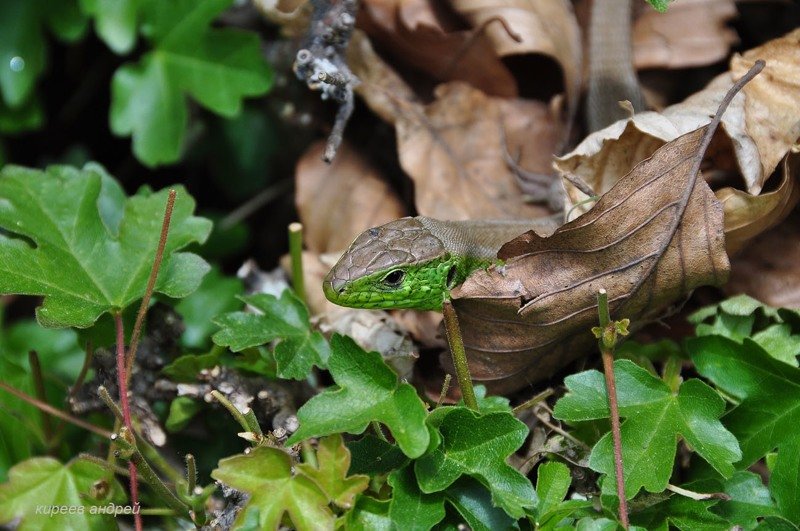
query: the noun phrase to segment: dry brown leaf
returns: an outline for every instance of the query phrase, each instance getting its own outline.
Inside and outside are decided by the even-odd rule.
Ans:
[[[280,26],[284,36],[296,38],[306,34],[310,21],[312,8],[311,3],[307,0],[253,0],[253,3],[266,19]]]
[[[489,94],[508,97],[517,97],[517,86],[513,76],[495,53],[485,35],[475,35],[475,31],[454,30],[440,9],[435,10],[429,0],[366,0],[363,4],[362,16],[358,19],[359,27],[400,61],[424,72],[439,81],[462,80]]]
[[[726,249],[729,255],[733,255],[739,252],[753,238],[777,224],[787,216],[797,204],[800,199],[800,187],[798,181],[797,163],[791,165],[788,157],[784,160],[782,180],[777,188],[773,191],[755,196],[733,188],[727,187],[715,192],[716,197],[723,204],[724,214]],[[794,155],[791,159],[796,159],[798,155]]]
[[[382,224],[406,215],[404,207],[393,191],[381,177],[377,169],[368,164],[352,147],[342,144],[333,163],[327,164],[321,160],[326,143],[318,142],[311,145],[298,162],[296,170],[296,190],[295,199],[300,218],[304,226],[305,247],[314,252],[342,251],[351,243],[354,234],[358,234],[370,227]]]
[[[527,54],[543,54],[553,58],[561,67],[564,74],[564,86],[570,108],[574,108],[580,97],[580,93],[582,52],[579,27],[570,2],[562,0],[450,0],[453,9],[460,13],[476,28],[485,26],[485,31],[497,54],[502,57]],[[498,18],[503,19],[508,26],[522,40],[518,43],[509,33],[503,25],[492,21]]]
[[[418,102],[417,98],[410,86],[375,52],[369,39],[362,31],[355,29],[347,53],[347,61],[353,73],[359,78],[360,82],[354,90],[363,99],[370,109],[388,123],[394,124],[406,104]]]
[[[730,281],[725,287],[726,293],[730,295],[745,293],[771,306],[779,307],[800,308],[800,210],[795,209],[793,213],[784,223],[750,241],[742,253],[732,260]],[[786,160],[788,178],[795,181],[800,178],[800,155],[794,154]]]
[[[419,214],[442,219],[455,220],[481,218],[537,218],[550,213],[546,208],[524,203],[514,175],[503,158],[502,132],[504,127],[508,144],[513,151],[521,150],[520,166],[532,171],[547,171],[550,159],[560,136],[559,123],[551,115],[546,105],[540,102],[491,98],[463,83],[455,82],[438,87],[435,101],[426,107],[408,105],[396,123],[401,166],[415,182],[415,203]]]
[[[589,329],[597,322],[597,293],[600,288],[607,290],[613,319],[631,318],[636,326],[657,317],[699,285],[721,285],[727,278],[729,265],[722,230],[722,208],[704,181],[696,176],[704,149],[705,127],[669,142],[615,185],[588,213],[558,229],[551,237],[543,238],[530,231],[502,247],[498,256],[506,260],[505,265],[474,274],[453,293],[474,380],[486,382],[497,392],[506,392],[545,377],[587,351],[594,341]]]
[[[633,34],[634,65],[639,69],[652,68],[662,68],[677,69],[711,64],[724,59],[728,54],[731,46],[738,41],[735,31],[726,26],[727,22],[736,16],[737,10],[733,0],[683,0],[678,2],[671,3],[666,13],[659,13],[643,2],[637,3],[637,16],[634,23]]]
[[[730,72],[717,77],[703,90],[659,113],[651,112],[638,113],[629,120],[622,120],[589,136],[569,154],[556,159],[555,166],[562,175],[571,175],[584,179],[599,195],[607,190],[631,168],[665,142],[696,128],[712,114],[728,88],[759,58],[766,60],[767,65],[763,72],[737,96],[723,118],[722,131],[729,139],[734,151],[728,161],[722,156],[714,163],[726,169],[736,166],[744,179],[747,191],[752,194],[758,193],[783,156],[800,135],[800,29],[732,59]],[[566,183],[568,198],[574,204],[587,198],[573,187]]]

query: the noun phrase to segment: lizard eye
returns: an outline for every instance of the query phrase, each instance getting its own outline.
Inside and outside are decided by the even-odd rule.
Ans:
[[[394,270],[390,272],[384,277],[383,282],[388,285],[392,286],[396,286],[400,284],[403,280],[405,276],[405,271],[397,269],[399,270]]]

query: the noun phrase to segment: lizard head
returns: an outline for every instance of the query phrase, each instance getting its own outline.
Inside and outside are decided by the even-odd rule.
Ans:
[[[409,308],[425,310],[441,310],[442,303],[451,288],[463,281],[464,273],[462,260],[448,252],[440,239],[435,236],[416,218],[406,217],[369,229],[358,236],[323,280],[323,290],[328,300],[342,306],[372,309],[394,309]]]

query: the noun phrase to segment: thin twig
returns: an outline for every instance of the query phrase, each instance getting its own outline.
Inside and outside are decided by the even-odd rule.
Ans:
[[[222,231],[229,230],[235,225],[248,217],[259,209],[290,190],[292,185],[293,181],[288,178],[266,188],[255,196],[245,202],[224,217],[217,225],[218,229]]]
[[[39,358],[35,350],[30,350],[28,354],[32,380],[37,398],[43,403],[48,403],[44,384],[43,375]],[[51,421],[50,416],[41,411],[42,415],[42,425],[45,442],[45,446],[49,448],[53,438],[53,427]]]
[[[131,374],[140,335],[149,304],[155,285],[164,253],[172,214],[176,197],[176,191],[172,188],[169,193],[162,223],[162,227],[159,241],[145,292],[139,308],[131,337],[126,363],[126,372],[128,381]]]
[[[116,332],[116,348],[117,376],[119,391],[119,396],[124,424],[131,434],[132,437],[134,432],[132,425],[128,395],[128,373],[126,370],[124,336],[124,326],[121,313],[115,313],[114,317]],[[139,506],[137,469],[135,461],[131,460],[128,464],[130,475],[130,483],[131,500],[135,508]],[[142,531],[142,524],[141,515],[137,512],[134,516],[134,522],[136,531]]]
[[[558,426],[549,421],[544,415],[539,413],[535,413],[535,415],[540,422],[553,431],[564,437],[566,439],[583,448],[588,451],[591,451],[591,447],[582,441],[576,438],[572,435]]]
[[[79,418],[73,416],[35,398],[0,381],[0,389],[5,391],[49,414],[100,436],[106,438],[110,437],[112,433],[102,428],[93,425]]]
[[[444,380],[440,394],[438,401],[437,399],[436,407],[440,407],[444,400],[447,395],[452,378],[452,377],[449,373],[445,374]]]
[[[707,500],[711,499],[730,500],[731,496],[723,492],[705,493],[701,493],[682,488],[668,483],[667,490],[688,498],[699,501]]]
[[[85,380],[94,355],[94,348],[91,342],[87,342],[83,365],[82,366],[74,384],[70,389],[68,399],[70,402],[74,398]]]
[[[513,412],[515,415],[522,411],[526,409],[531,408],[549,397],[554,394],[554,390],[551,387],[541,392],[519,405],[513,408]]]
[[[288,225],[289,249],[291,260],[292,280],[294,291],[301,300],[306,304],[306,296],[304,282],[302,253],[303,241],[303,225],[297,222],[293,222]]]
[[[443,304],[443,314],[446,334],[455,369],[457,381],[465,404],[468,408],[478,411],[477,401],[472,383],[462,338],[456,313],[452,305],[451,301],[447,300]]]
[[[610,412],[611,428],[614,452],[615,475],[617,493],[619,500],[619,516],[623,528],[627,530],[629,526],[627,501],[624,486],[624,473],[620,427],[619,413],[613,362],[613,345],[608,345],[602,336],[599,341],[604,369]],[[610,320],[607,294],[605,289],[600,289],[598,293],[598,308],[600,329],[604,330],[613,325]]]
[[[502,25],[507,35],[513,40],[518,43],[522,42],[522,37],[511,28],[505,18],[498,16],[493,16],[484,21],[480,26],[476,28],[452,57],[446,68],[444,70],[441,78],[446,80],[450,78],[457,65],[470,49],[485,32],[490,24],[497,22]]]

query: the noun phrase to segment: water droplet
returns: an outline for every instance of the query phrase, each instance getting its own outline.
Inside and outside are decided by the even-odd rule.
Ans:
[[[21,57],[15,56],[11,58],[9,65],[10,69],[15,72],[21,72],[25,67],[25,60]]]

